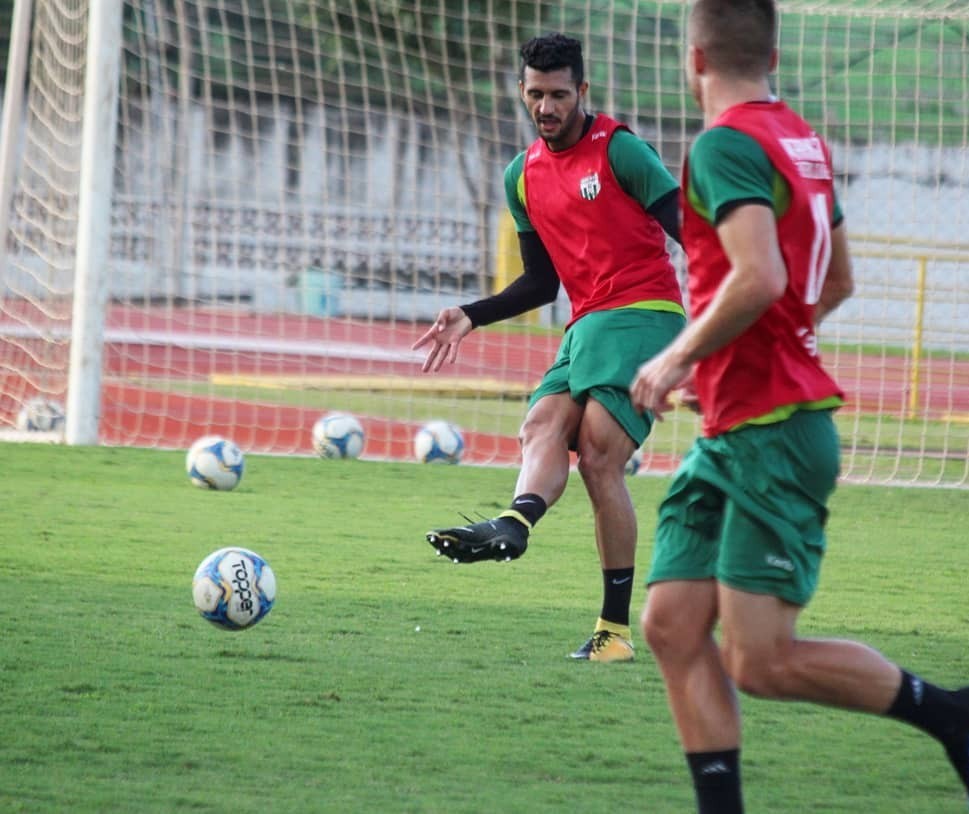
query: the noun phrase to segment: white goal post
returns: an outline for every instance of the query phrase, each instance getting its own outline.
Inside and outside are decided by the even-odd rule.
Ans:
[[[680,0],[527,0],[102,0],[16,0],[10,26],[0,137],[0,439],[36,437],[17,428],[18,414],[37,395],[65,405],[67,442],[187,448],[202,433],[225,433],[250,452],[312,453],[310,429],[318,415],[331,410],[358,414],[367,432],[366,458],[409,458],[415,429],[426,420],[444,418],[464,429],[469,462],[514,464],[526,397],[553,357],[569,307],[564,298],[537,313],[471,334],[456,365],[437,375],[421,374],[412,344],[440,308],[485,296],[518,274],[515,236],[503,210],[502,169],[535,135],[517,97],[518,46],[530,36],[559,29],[584,41],[592,107],[621,119],[654,145],[675,176],[701,120],[682,79],[685,3]],[[776,91],[814,124],[831,145],[857,270],[858,294],[822,326],[822,352],[850,398],[839,414],[846,479],[876,483],[969,486],[969,9],[954,0],[783,1]],[[643,471],[669,473],[698,429],[693,415],[681,410],[646,441]]]

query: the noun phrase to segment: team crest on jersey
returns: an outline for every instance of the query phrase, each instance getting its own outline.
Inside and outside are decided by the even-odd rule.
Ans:
[[[580,179],[580,192],[583,198],[590,201],[595,199],[601,190],[601,185],[598,174],[594,172]]]

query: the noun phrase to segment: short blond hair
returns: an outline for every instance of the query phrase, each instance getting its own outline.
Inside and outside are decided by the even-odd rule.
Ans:
[[[689,34],[691,43],[703,51],[708,65],[713,71],[740,78],[759,78],[770,73],[777,35],[777,10],[774,0],[694,0],[689,17]]]

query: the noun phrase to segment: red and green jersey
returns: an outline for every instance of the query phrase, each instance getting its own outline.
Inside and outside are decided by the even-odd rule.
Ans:
[[[566,290],[572,309],[570,323],[590,312],[648,302],[674,310],[682,306],[680,290],[666,247],[666,234],[639,199],[625,192],[610,164],[610,144],[616,134],[629,131],[608,116],[599,115],[577,144],[563,151],[551,151],[543,139],[538,139],[508,168],[505,184],[516,166],[522,167],[508,198],[514,215],[517,202],[524,211],[515,217],[520,231],[529,226],[538,233]],[[642,171],[654,178],[650,203],[677,186],[657,158],[654,165],[644,165]]]
[[[683,241],[689,263],[690,316],[697,317],[708,307],[731,267],[717,236],[715,222],[723,206],[732,200],[721,191],[732,184],[728,175],[743,165],[744,155],[727,162],[721,150],[715,167],[708,157],[719,154],[700,143],[715,138],[722,128],[744,134],[758,144],[783,183],[774,183],[769,201],[774,207],[778,240],[789,278],[786,292],[745,332],[697,364],[695,374],[697,393],[704,416],[703,431],[706,436],[715,436],[743,424],[774,415],[783,416],[785,408],[828,406],[840,403],[843,393],[821,365],[814,328],[814,313],[830,260],[832,220],[835,216],[832,167],[827,146],[800,117],[781,102],[739,104],[726,111],[695,143],[683,168]],[[732,199],[736,204],[761,200],[748,191],[737,191]],[[781,192],[784,198],[782,207],[775,204]]]

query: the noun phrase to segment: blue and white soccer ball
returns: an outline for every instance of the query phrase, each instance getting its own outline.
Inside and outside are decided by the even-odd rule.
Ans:
[[[223,491],[233,490],[241,480],[244,470],[244,455],[238,446],[232,441],[216,435],[199,438],[190,448],[186,457],[186,471],[193,484],[201,488]]]
[[[252,550],[236,547],[229,547],[215,551],[203,560],[195,572],[192,589],[194,604],[203,617],[217,626],[229,630],[239,630],[251,627],[263,619],[273,607],[276,597],[276,581],[274,573],[266,561]]]
[[[58,432],[63,431],[66,420],[65,410],[61,403],[53,399],[38,396],[30,399],[24,403],[18,412],[16,424],[18,430],[30,432]]]
[[[425,463],[443,463],[456,464],[460,462],[464,449],[464,442],[462,434],[458,427],[446,421],[440,420],[434,420],[426,423],[418,429],[414,439],[414,454],[418,461]]]
[[[320,457],[330,459],[350,458],[355,459],[361,455],[365,441],[365,432],[360,422],[353,414],[334,412],[323,416],[314,423],[312,430],[312,438],[313,448]]]
[[[625,475],[636,475],[642,466],[644,456],[641,448],[637,448],[633,453],[625,465]]]

